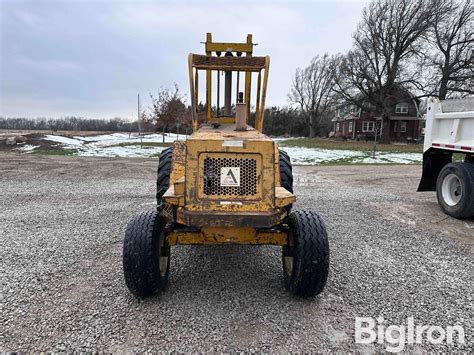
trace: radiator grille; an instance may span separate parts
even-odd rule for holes
[[[206,157],[203,163],[204,183],[203,185],[204,195],[215,196],[242,196],[251,197],[257,195],[257,163],[256,159],[250,158],[218,158]],[[221,177],[221,167],[236,167],[240,168],[240,186],[221,186],[220,175]]]

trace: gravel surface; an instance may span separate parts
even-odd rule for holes
[[[337,178],[331,179],[331,167],[295,168],[297,207],[311,209],[320,213],[327,225],[331,246],[331,269],[327,287],[321,295],[309,300],[295,299],[283,289],[279,247],[223,246],[179,246],[172,249],[170,285],[166,293],[144,300],[135,299],[128,291],[123,281],[121,259],[123,236],[126,224],[139,210],[154,208],[154,199],[156,160],[29,156],[0,153],[0,220],[2,293],[0,351],[136,351],[159,350],[196,351],[229,351],[236,350],[281,352],[294,351],[384,351],[386,344],[356,345],[354,338],[354,317],[384,317],[387,324],[406,324],[407,317],[413,317],[418,325],[463,325],[466,335],[466,344],[421,344],[404,347],[408,351],[473,352],[473,261],[470,243],[383,215],[377,206],[415,203],[417,196],[409,198],[388,188],[389,178],[374,185],[338,183]],[[368,174],[366,166],[349,167],[356,177]],[[369,168],[389,171],[399,172],[399,166]]]

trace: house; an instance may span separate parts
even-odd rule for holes
[[[391,112],[389,128],[391,141],[400,142],[419,142],[422,138],[422,129],[424,126],[424,121],[419,111],[420,99],[414,99],[406,90],[397,90],[397,92],[393,97],[391,105]],[[380,134],[379,130],[381,119],[380,114],[376,112],[374,105],[367,105],[368,109],[364,110],[355,105],[348,104],[344,104],[339,106],[334,118],[332,119],[333,127],[333,135],[348,139],[365,140],[373,140],[376,132]]]

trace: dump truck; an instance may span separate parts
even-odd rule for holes
[[[313,211],[292,209],[294,203],[292,166],[289,155],[278,147],[277,143],[263,133],[266,94],[268,83],[270,60],[268,56],[253,56],[254,44],[250,33],[244,43],[214,42],[208,32],[205,43],[205,55],[189,54],[188,63],[193,133],[184,141],[177,141],[160,154],[157,175],[157,209],[139,213],[127,225],[123,248],[123,268],[126,285],[133,294],[140,297],[149,296],[166,289],[170,270],[171,247],[178,245],[275,245],[281,247],[284,286],[295,296],[308,297],[318,294],[325,288],[329,270],[329,244],[326,228],[320,216]],[[199,105],[199,84],[205,82],[205,106]],[[224,81],[224,105],[220,102],[221,76]],[[256,91],[251,102],[251,90]],[[251,116],[251,104],[256,110]],[[251,85],[256,76],[256,86]]]
[[[437,200],[442,210],[447,214],[456,218],[474,217],[474,97],[441,101],[433,97],[428,99],[423,155],[423,169],[418,191],[436,191]]]

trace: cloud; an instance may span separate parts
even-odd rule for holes
[[[80,115],[94,117],[133,116],[138,91],[144,98],[162,86],[171,86],[175,81],[183,91],[187,91],[187,56],[189,52],[202,53],[206,32],[212,32],[216,41],[244,41],[247,33],[252,33],[258,45],[255,49],[256,55],[271,55],[271,66],[267,105],[287,105],[286,96],[290,88],[292,75],[297,67],[307,65],[314,55],[326,52],[334,53],[346,51],[351,45],[351,35],[358,21],[364,3],[352,1],[283,2],[255,1],[196,2],[186,1],[171,2],[143,1],[3,1],[0,15],[2,59],[0,65],[1,84],[0,116],[47,116]]]

